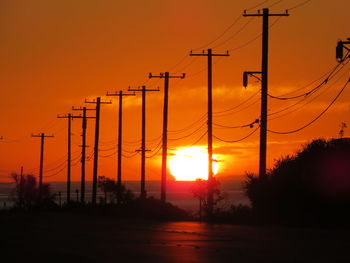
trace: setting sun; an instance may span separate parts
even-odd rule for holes
[[[187,148],[182,148],[178,150],[174,151],[174,156],[171,157],[169,161],[170,171],[177,181],[193,181],[197,179],[208,179],[208,156],[207,151],[205,147],[185,147]],[[219,163],[214,161],[213,164],[213,171],[215,175],[218,171]]]

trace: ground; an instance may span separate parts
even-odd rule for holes
[[[350,230],[273,227],[243,226],[233,225],[212,225],[196,222],[156,222],[140,220],[117,219],[112,217],[66,213],[42,213],[20,214],[0,213],[0,253],[3,258],[9,258],[5,262],[85,262],[158,262],[162,263],[213,262],[319,262],[349,262],[350,240],[349,236]]]

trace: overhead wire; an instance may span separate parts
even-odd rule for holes
[[[224,125],[216,123],[212,123],[214,124],[212,125],[220,128],[231,129],[241,128],[245,128],[249,127],[252,128],[255,123],[259,123],[259,119],[258,118],[253,121],[249,123],[243,125],[231,126]]]
[[[270,94],[268,94],[269,97],[274,99],[283,100],[287,100],[299,98],[308,96],[312,94],[322,87],[322,86],[326,84],[349,62],[349,58],[346,63],[339,63],[333,68],[325,79],[319,84],[315,87],[308,91],[302,94],[297,95],[288,97],[275,96]],[[339,71],[338,68],[341,66],[342,66]]]
[[[238,30],[228,38],[225,40],[219,43],[212,47],[213,48],[217,48],[225,44],[233,39],[242,31],[253,21],[253,19],[251,16],[250,19],[248,19],[246,23]]]
[[[279,0],[277,1],[266,7],[266,8],[270,8],[282,2],[283,1],[285,0]]]
[[[235,105],[235,106],[225,110],[219,111],[214,111],[213,114],[215,116],[217,114],[225,113],[236,109],[248,102],[253,98],[260,93],[260,90],[259,90],[253,94],[245,100],[237,105]]]
[[[273,118],[269,118],[270,122],[272,120],[278,119],[295,112],[301,109],[312,102],[316,99],[322,95],[329,89],[333,86],[340,80],[341,80],[344,75],[349,73],[350,70],[349,70],[345,72],[332,84],[331,84],[322,92],[299,107],[293,110],[281,115],[279,115]],[[285,108],[281,110],[270,114],[268,114],[268,116],[275,115],[275,114],[280,113],[286,110],[287,110],[287,108]],[[305,98],[292,105],[293,106],[302,102],[307,99]],[[288,109],[291,108],[293,107],[289,107]]]
[[[240,142],[248,138],[254,134],[260,127],[260,125],[250,133],[247,135],[239,139],[235,140],[226,140],[219,137],[215,135],[212,136],[220,141],[228,143],[235,143]]]
[[[259,33],[258,35],[251,39],[246,42],[245,43],[231,49],[228,49],[228,51],[235,51],[243,48],[249,45],[254,42],[258,39],[261,38],[262,34],[263,33]],[[281,18],[282,17],[277,17],[274,22],[269,25],[269,28],[272,28]]]
[[[308,123],[299,128],[293,130],[287,131],[279,131],[269,130],[267,131],[273,133],[278,134],[289,134],[298,132],[306,128],[315,122],[328,111],[329,108],[333,105],[343,92],[350,81],[350,77],[346,82],[345,84],[335,97],[327,107],[318,115],[312,120]]]
[[[206,44],[195,49],[193,50],[200,50],[204,48],[209,46],[214,43],[225,35],[233,26],[237,24],[237,22],[241,19],[241,15],[238,15],[234,21],[234,22],[229,25],[220,35],[211,41]]]
[[[296,9],[304,5],[305,5],[311,1],[312,0],[308,0],[304,1],[290,8],[285,9],[288,10],[288,11]]]
[[[189,134],[186,135],[181,137],[175,138],[168,138],[168,140],[173,141],[180,140],[191,136],[195,134],[201,130],[206,124],[207,123],[203,123],[201,126],[194,131]]]
[[[304,96],[302,99],[293,104],[286,107],[282,109],[268,114],[268,116],[270,116],[275,115],[288,110],[305,101],[309,98],[311,97],[307,96]],[[334,78],[344,67],[346,64],[350,62],[350,59],[349,59],[342,68],[341,68],[330,78],[327,79],[330,80]],[[324,93],[321,93],[321,94],[317,96],[313,99],[312,99],[308,102],[307,102],[299,108],[296,108],[298,109],[291,111],[293,112],[303,107],[311,102],[316,98],[320,96],[320,95]],[[347,72],[344,72],[337,80],[336,82],[344,76]],[[275,119],[280,118],[278,117],[274,118],[272,119]],[[330,87],[334,84],[332,84],[328,86]],[[327,83],[325,84],[328,84],[328,80]],[[324,82],[323,80],[322,84]],[[285,116],[284,114],[283,116]],[[271,118],[270,120],[272,120]]]
[[[205,120],[207,116],[207,113],[206,113],[203,115],[198,119],[194,122],[187,126],[186,126],[183,128],[175,130],[169,130],[166,132],[176,134],[178,133],[181,133],[185,131],[189,130],[196,126],[198,124]]]
[[[266,0],[264,1],[263,1],[260,3],[253,6],[244,10],[249,11],[258,7],[270,1],[271,0]]]

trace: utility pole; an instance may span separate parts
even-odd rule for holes
[[[96,104],[96,112],[95,119],[96,117],[95,124],[95,134],[94,153],[94,157],[93,176],[92,195],[92,205],[96,205],[97,184],[98,170],[98,155],[99,137],[99,133],[100,113],[100,108],[101,104],[111,104],[111,102],[101,102],[101,98],[97,96],[96,100],[88,101],[90,100],[85,100],[85,103],[92,103]]]
[[[261,106],[260,129],[260,145],[259,154],[260,158],[259,163],[259,178],[266,178],[266,163],[267,141],[267,118],[268,96],[268,54],[269,32],[269,16],[279,16],[277,17],[285,16],[290,16],[287,12],[283,14],[270,14],[268,8],[264,8],[262,15],[259,11],[257,14],[248,14],[244,11],[243,17],[248,17],[257,16],[263,18],[262,33],[262,55],[261,78]]]
[[[85,170],[86,152],[86,147],[88,147],[86,144],[86,138],[87,122],[87,118],[91,118],[95,119],[95,117],[87,117],[87,111],[90,110],[96,110],[94,109],[88,109],[85,107],[76,108],[72,107],[72,110],[78,111],[83,111],[83,115],[77,116],[72,117],[75,118],[81,118],[82,120],[82,142],[81,149],[82,147],[81,158],[81,192],[80,199],[81,203],[85,203]]]
[[[208,194],[207,198],[208,204],[208,211],[209,217],[211,217],[213,210],[213,168],[212,164],[213,160],[212,156],[213,152],[212,147],[212,57],[215,56],[229,56],[228,50],[226,53],[222,54],[216,54],[212,53],[212,49],[208,49],[206,54],[205,52],[197,54],[193,54],[191,50],[190,56],[207,56],[208,60],[208,123],[207,121],[208,129]]]
[[[71,180],[71,124],[72,116],[70,113],[66,115],[58,115],[57,118],[67,118],[68,122],[68,145],[67,170],[67,203],[71,202],[70,201]]]
[[[118,149],[117,166],[118,164],[117,171],[117,186],[118,190],[117,195],[117,202],[120,203],[121,198],[120,193],[121,195],[122,175],[122,115],[122,106],[123,96],[133,96],[137,95],[134,93],[130,94],[131,93],[125,93],[124,94],[122,90],[118,91],[120,92],[110,93],[107,92],[106,96],[119,96],[119,109],[118,128]]]
[[[39,198],[41,198],[42,190],[43,172],[44,154],[44,142],[45,138],[51,138],[55,136],[51,135],[46,135],[43,133],[39,133],[41,134],[33,134],[30,136],[35,137],[40,137],[41,139],[41,144],[40,161],[39,179]]]
[[[146,150],[146,144],[145,146],[146,136],[146,92],[155,91],[159,91],[159,89],[147,89],[146,86],[142,86],[135,89],[133,89],[129,87],[128,91],[141,92],[142,92],[142,134],[141,149],[136,151],[141,151],[141,190],[140,197],[142,198],[146,198],[145,181],[145,161],[146,161],[145,157],[145,152],[151,150]]]
[[[169,79],[172,78],[178,78],[182,79],[185,78],[185,73],[179,76],[171,76],[168,71],[163,73],[160,73],[160,75],[156,76],[151,73],[149,73],[149,78],[164,78],[164,96],[163,117],[163,122],[162,143],[162,160],[161,181],[161,200],[162,202],[166,202],[166,192],[167,170],[167,138],[168,116],[168,99]]]

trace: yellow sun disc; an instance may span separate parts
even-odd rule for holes
[[[206,147],[186,147],[175,151],[174,153],[175,155],[170,158],[169,163],[170,169],[170,173],[174,176],[177,181],[193,181],[197,179],[202,179],[207,180],[208,176],[208,155]],[[213,162],[213,173],[216,174],[219,167],[218,162]]]

